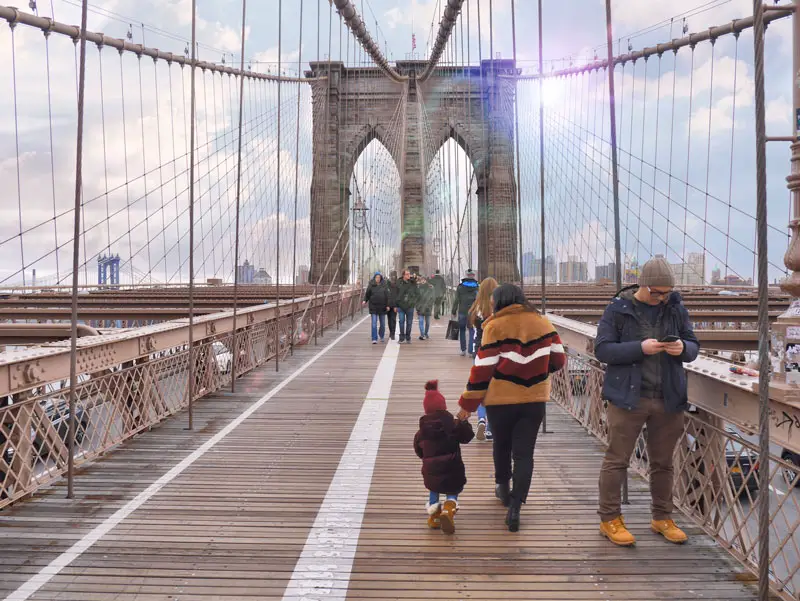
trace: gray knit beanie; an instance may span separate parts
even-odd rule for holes
[[[666,259],[662,257],[655,257],[646,262],[641,271],[639,278],[639,285],[643,287],[674,287],[675,283],[674,275],[670,266]]]

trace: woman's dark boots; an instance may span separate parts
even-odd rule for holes
[[[510,532],[518,532],[520,525],[520,513],[521,505],[519,501],[515,500],[511,500],[510,502],[506,519],[506,524]]]
[[[504,507],[508,507],[510,502],[510,487],[508,482],[503,483],[497,483],[495,490],[496,498],[500,500]]]

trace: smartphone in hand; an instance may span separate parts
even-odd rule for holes
[[[661,339],[659,342],[664,343],[672,343],[676,342],[680,340],[679,336],[672,335],[668,335]]]

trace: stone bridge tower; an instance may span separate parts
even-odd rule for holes
[[[513,60],[486,60],[479,66],[438,67],[425,82],[415,77],[425,69],[424,61],[398,61],[396,69],[408,79],[400,83],[392,81],[375,68],[349,68],[340,62],[312,62],[306,76],[320,78],[312,84],[313,118],[313,168],[311,198],[311,242],[312,282],[325,270],[322,281],[330,282],[340,264],[338,283],[346,283],[349,277],[349,232],[345,230],[337,248],[336,243],[347,221],[350,204],[350,182],[358,156],[372,140],[377,139],[390,151],[401,176],[402,266],[430,270],[433,250],[425,248],[424,189],[427,174],[436,153],[452,137],[464,149],[474,168],[478,199],[478,262],[476,266],[479,278],[492,276],[502,282],[519,282],[517,187],[514,168],[514,138],[515,66]]]

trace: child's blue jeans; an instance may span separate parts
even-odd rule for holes
[[[440,493],[430,491],[429,496],[429,504],[432,505],[439,503],[440,497]],[[449,494],[445,496],[447,500],[457,500],[458,495]]]
[[[491,432],[491,430],[486,410],[485,406],[482,404],[478,406],[477,412],[479,420],[484,420],[486,424],[486,430]]]

